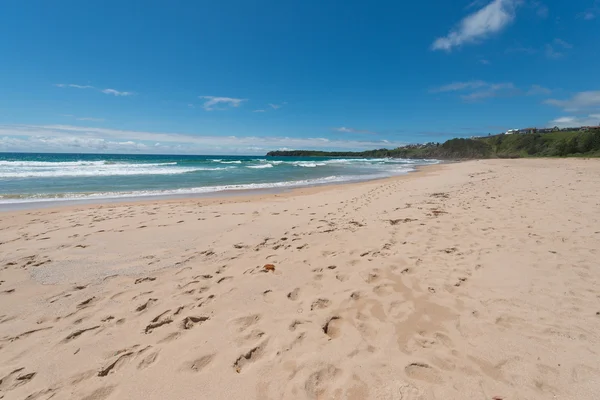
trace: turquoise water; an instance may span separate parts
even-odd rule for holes
[[[230,190],[288,188],[374,179],[409,173],[418,165],[438,163],[434,160],[375,159],[330,158],[316,157],[303,158],[297,157],[215,156],[124,155],[0,153],[0,204],[45,201],[180,195],[192,195]]]

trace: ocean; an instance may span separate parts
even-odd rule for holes
[[[37,202],[115,199],[157,196],[193,196],[228,191],[281,189],[376,179],[409,173],[417,166],[437,163],[437,160],[370,159],[307,157],[215,156],[71,154],[0,153],[0,205]]]

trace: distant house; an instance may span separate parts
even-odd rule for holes
[[[600,130],[600,126],[583,126],[585,127],[581,127],[581,130],[585,131],[594,130]]]
[[[537,130],[538,133],[549,133],[557,131],[558,131],[562,130],[556,126],[552,128],[542,128]],[[568,129],[572,129],[574,128],[570,128]]]
[[[518,133],[519,132],[521,134],[532,134],[537,132],[537,128],[522,128],[524,129],[519,129]]]
[[[519,130],[517,129],[510,129],[506,131],[505,134],[508,135],[512,134],[519,133]]]

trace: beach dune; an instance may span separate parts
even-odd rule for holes
[[[530,160],[488,160],[430,166],[406,176],[357,184],[301,189],[289,193],[217,199],[164,200],[138,203],[73,206],[0,213],[0,399],[61,399],[403,399],[594,399],[600,392],[600,161],[577,159]]]

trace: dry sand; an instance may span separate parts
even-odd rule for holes
[[[218,200],[193,200],[49,209],[0,214],[0,399],[403,399],[592,399],[600,397],[600,161],[574,160],[492,160],[431,167],[410,176],[368,183],[298,191],[292,194]],[[274,264],[274,272],[264,272],[264,264]]]

